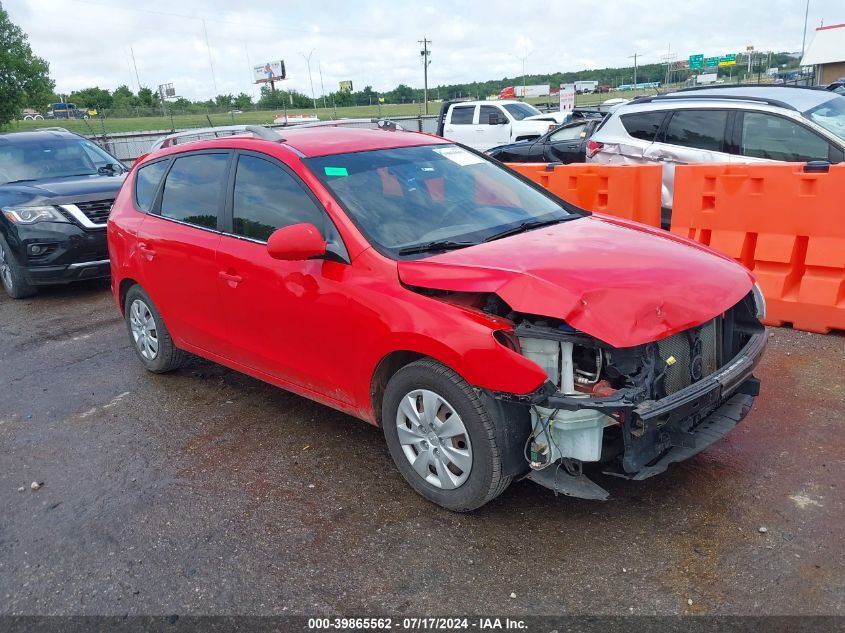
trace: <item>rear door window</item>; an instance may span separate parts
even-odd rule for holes
[[[560,129],[552,134],[549,139],[550,142],[555,142],[580,139],[584,137],[587,124],[587,121],[581,123],[569,125]]]
[[[489,125],[490,115],[495,115],[499,121],[506,120],[504,113],[495,106],[484,105],[480,106],[479,121],[479,125]]]
[[[162,160],[148,164],[138,169],[135,179],[135,194],[136,204],[139,209],[146,213],[150,211],[154,203],[157,191],[162,178],[169,164],[169,160]]]
[[[229,153],[205,153],[179,157],[174,162],[172,167],[166,177],[161,202],[160,214],[165,217],[209,229],[217,229],[221,203],[224,198],[227,181],[227,164],[230,157]]]
[[[674,145],[704,150],[719,152],[723,152],[725,132],[729,112],[721,110],[680,110],[673,113],[665,131],[663,142]]]
[[[830,144],[814,132],[797,123],[783,117],[759,112],[744,112],[742,124],[742,139],[740,149],[742,155],[751,157],[782,161],[803,162],[813,160],[828,160],[830,155]]]
[[[666,113],[662,111],[656,112],[646,112],[624,115],[620,117],[621,122],[628,134],[634,138],[650,142],[654,141],[656,135],[660,128]]]
[[[454,125],[468,125],[473,123],[473,117],[475,109],[475,106],[456,106],[452,108],[450,123]]]
[[[294,224],[309,223],[315,225],[323,233],[324,215],[295,178],[279,166],[267,160],[250,155],[239,155],[234,185],[232,214],[233,218],[233,234],[260,241],[267,241],[270,235],[277,229]]]

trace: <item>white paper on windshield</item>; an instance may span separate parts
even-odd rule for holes
[[[433,150],[433,151],[459,165],[464,166],[483,163],[484,159],[474,154],[459,147],[453,147],[437,148]]]

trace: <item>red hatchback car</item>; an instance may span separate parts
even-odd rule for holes
[[[472,510],[499,495],[514,478],[526,477],[564,494],[602,500],[608,493],[585,475],[595,470],[637,480],[665,471],[668,465],[694,455],[730,431],[747,414],[760,385],[751,373],[765,348],[764,301],[749,272],[731,260],[676,235],[578,209],[484,156],[435,136],[398,131],[328,128],[285,131],[285,138],[259,127],[252,137],[234,137],[186,144],[152,153],[137,162],[116,199],[108,225],[113,291],[138,359],[153,373],[177,369],[188,351],[381,426],[395,464],[412,487],[427,499],[453,510]]]

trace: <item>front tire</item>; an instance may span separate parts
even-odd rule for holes
[[[29,284],[20,268],[11,253],[7,243],[4,238],[0,235],[0,283],[9,297],[13,299],[21,299],[35,295],[37,292],[37,288]]]
[[[184,352],[176,347],[168,330],[158,310],[148,295],[138,284],[130,288],[125,297],[125,319],[132,347],[146,369],[154,373],[165,373],[179,368],[184,363]]]
[[[391,456],[405,479],[423,497],[447,509],[462,512],[476,509],[503,493],[513,478],[503,474],[502,451],[495,438],[502,436],[497,427],[501,422],[490,414],[473,388],[453,370],[432,359],[423,359],[403,367],[388,382],[383,401],[382,427]]]

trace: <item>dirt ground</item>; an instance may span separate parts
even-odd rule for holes
[[[513,484],[501,497],[475,513],[460,515],[441,510],[415,495],[393,466],[378,428],[198,358],[176,373],[157,376],[145,372],[134,356],[105,282],[49,290],[25,301],[0,300],[0,614],[455,614],[505,612],[512,614],[845,614],[845,494],[845,337],[772,328],[769,348],[757,372],[763,389],[752,412],[734,432],[702,454],[643,483],[601,478],[612,499],[603,503],[559,497],[529,481]]]

